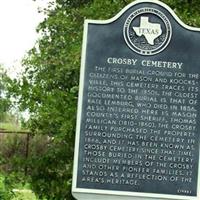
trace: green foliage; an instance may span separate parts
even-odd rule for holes
[[[6,97],[7,92],[6,85],[7,87],[7,82],[8,78],[5,72],[2,67],[1,65],[0,68],[0,122],[4,121],[6,114],[7,111],[9,110],[10,102],[9,98]]]
[[[30,189],[30,185],[26,183],[29,182],[29,170],[28,166],[29,161],[29,157],[38,157],[45,153],[46,148],[47,150],[48,138],[45,136],[37,135],[33,136],[29,135],[29,139],[27,141],[28,135],[24,133],[23,134],[9,133],[7,134],[0,134],[0,172],[1,170],[0,179],[0,199],[3,200],[36,200],[35,196]],[[29,142],[29,147],[28,151],[29,155],[27,153],[27,142]],[[19,191],[13,191],[17,189]]]
[[[0,199],[3,200],[10,200],[16,196],[13,190],[15,188],[20,189],[24,188],[24,184],[22,184],[24,179],[24,175],[21,173],[17,173],[13,172],[9,174],[6,174],[0,173]]]
[[[50,4],[48,8],[43,11],[48,15],[43,22],[39,25],[37,30],[42,36],[35,47],[30,51],[23,63],[25,71],[21,79],[10,82],[10,94],[17,98],[21,110],[29,110],[31,115],[28,123],[28,127],[33,133],[38,134],[48,135],[49,139],[48,148],[43,155],[33,154],[29,161],[29,166],[33,190],[37,193],[40,198],[46,197],[49,200],[68,200],[73,199],[70,192],[71,184],[72,169],[75,128],[76,111],[78,86],[82,36],[84,19],[108,19],[116,15],[123,7],[132,2],[132,0],[57,0],[54,6]],[[200,2],[197,0],[162,0],[171,7],[185,23],[195,26],[200,26],[200,20],[199,16],[200,10]]]
[[[191,26],[200,27],[200,20],[199,16],[200,10],[200,1],[198,0],[175,0],[177,1],[171,0],[161,0],[165,3],[172,8],[181,20],[187,24]]]
[[[5,176],[2,174],[0,174],[0,199],[3,200],[10,200],[13,196],[14,195],[11,190],[9,186],[7,186]]]
[[[36,196],[34,194],[30,189],[30,185],[26,183],[27,184],[21,184],[23,180],[22,181],[23,174],[15,173],[8,174],[10,175],[0,173],[0,199],[3,200],[37,200]]]
[[[37,135],[33,136],[28,133],[24,132],[25,133],[11,133],[5,134],[7,133],[1,133],[0,136],[0,170],[5,172],[5,173],[9,174],[10,172],[21,173],[28,175],[28,172],[29,158],[34,159],[32,158],[37,158],[43,155],[47,151],[49,143],[50,142],[47,136],[41,135]]]

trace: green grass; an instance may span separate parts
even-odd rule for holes
[[[1,114],[0,117],[0,129],[2,129],[8,131],[22,131],[21,123],[19,119],[18,118],[20,117],[18,117],[13,114],[7,113],[3,113],[5,114]]]
[[[0,122],[0,129],[3,129],[7,131],[21,131],[21,127],[20,127],[15,124],[8,122]]]
[[[15,197],[10,200],[37,200],[37,199],[34,193],[30,190],[17,190],[19,191],[15,191]]]

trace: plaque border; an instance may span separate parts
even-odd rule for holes
[[[78,197],[80,199],[86,199],[84,198],[80,197],[84,195],[88,196],[88,200],[93,199],[94,195],[98,197],[100,195],[109,196],[113,199],[120,199],[123,197],[127,199],[135,199],[133,198],[144,200],[142,199],[147,199],[151,200],[152,198],[160,200],[160,199],[171,200],[196,200],[200,199],[200,152],[199,155],[198,171],[197,192],[197,196],[191,196],[177,195],[150,193],[122,191],[113,190],[99,189],[90,189],[78,188],[77,185],[78,165],[79,149],[81,122],[82,113],[84,88],[85,72],[85,66],[87,49],[88,29],[89,24],[96,24],[103,25],[111,23],[115,21],[127,11],[130,7],[143,3],[151,3],[156,4],[166,9],[181,26],[186,29],[192,31],[200,32],[200,28],[193,27],[186,24],[181,20],[169,6],[164,3],[157,0],[136,0],[126,6],[118,13],[112,18],[107,20],[94,20],[86,19],[84,22],[83,41],[82,45],[81,62],[80,76],[79,85],[79,91],[77,116],[76,125],[75,147],[74,152],[74,163],[73,167],[72,188],[72,193],[74,197]],[[148,54],[143,56],[149,56]],[[100,197],[96,199],[101,199]],[[200,144],[199,149],[200,151]]]

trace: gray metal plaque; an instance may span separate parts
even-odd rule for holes
[[[93,199],[95,195],[101,200],[104,194],[111,199],[123,198],[128,199],[185,199],[196,200],[200,198],[199,167],[200,122],[199,117],[200,108],[199,103],[200,55],[200,29],[190,27],[184,24],[180,20],[169,7],[158,1],[137,1],[127,6],[116,16],[112,20],[102,21],[86,20],[85,24],[80,85],[77,125],[75,155],[72,193],[79,199]]]

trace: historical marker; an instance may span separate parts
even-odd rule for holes
[[[179,200],[200,200],[200,175],[199,158],[200,136],[200,104],[199,100],[200,60],[200,29],[189,27],[182,22],[168,6],[158,1],[135,1],[126,7],[115,17],[106,21],[100,21],[86,20],[85,24],[80,85],[75,155],[72,193],[78,200],[95,199],[103,200],[107,199],[112,200],[122,199],[127,200],[139,199],[152,200],[170,199]]]

